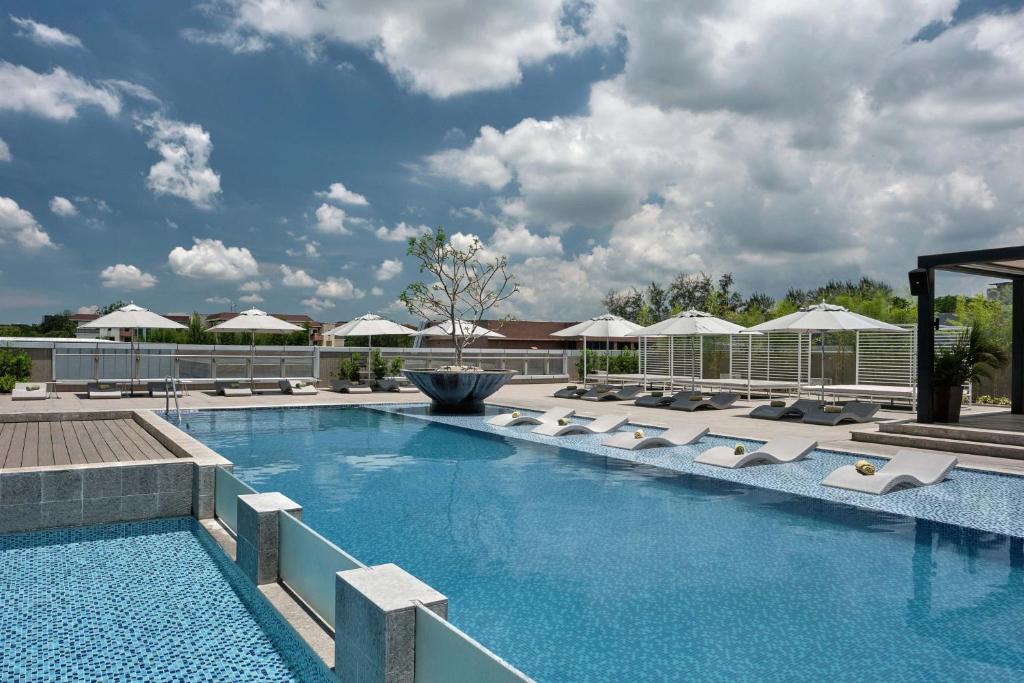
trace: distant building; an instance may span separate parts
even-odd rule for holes
[[[990,300],[999,301],[1008,305],[1012,302],[1012,282],[998,282],[996,283],[990,283],[987,287],[986,294],[986,298]]]

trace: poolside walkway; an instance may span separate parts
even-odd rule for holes
[[[698,413],[640,408],[628,403],[610,402],[599,403],[553,398],[551,393],[565,384],[512,384],[502,388],[489,403],[541,410],[557,406],[573,407],[580,416],[590,417],[608,413],[628,415],[633,423],[662,427],[698,424],[708,425],[713,433],[732,437],[766,440],[780,436],[797,435],[817,439],[819,447],[889,457],[899,449],[893,446],[852,441],[851,431],[877,431],[877,423],[833,427],[813,425],[790,421],[768,421],[748,418],[747,414],[754,406],[764,404],[764,400],[738,401],[735,408],[719,411],[702,411]],[[195,390],[178,400],[182,410],[194,409],[328,405],[355,405],[367,403],[421,403],[427,399],[420,393],[343,394],[322,390],[313,396],[294,396],[268,392],[249,397],[225,397]],[[163,398],[134,397],[111,400],[88,399],[81,394],[61,392],[57,397],[36,401],[12,401],[9,395],[0,395],[0,413],[73,412],[142,409],[162,411],[166,403]],[[1024,475],[1024,461],[967,454],[957,454],[963,467]],[[902,421],[911,417],[907,411],[882,410],[877,415],[876,421]],[[970,408],[970,419],[981,421],[986,414],[1005,412],[1005,408],[980,406]]]

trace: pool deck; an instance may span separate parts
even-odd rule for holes
[[[126,418],[102,419],[18,422],[0,422],[0,470],[21,468],[172,459],[176,456],[133,420]]]
[[[571,407],[581,416],[592,417],[602,414],[628,415],[634,423],[664,428],[697,424],[707,425],[713,433],[725,436],[763,441],[782,436],[802,436],[816,439],[822,448],[886,457],[893,455],[900,447],[852,441],[852,431],[876,431],[878,422],[906,420],[912,416],[908,411],[880,410],[874,422],[833,427],[804,424],[796,421],[772,421],[753,419],[746,416],[754,406],[766,403],[762,400],[740,400],[731,409],[693,413],[637,407],[628,402],[591,402],[551,397],[551,393],[565,384],[511,384],[504,387],[490,399],[493,404],[543,410],[557,406]],[[399,393],[343,394],[322,390],[317,395],[293,396],[271,391],[248,397],[222,397],[209,392],[193,391],[178,400],[182,410],[225,408],[306,406],[325,405],[357,405],[371,403],[421,403],[427,400],[421,393]],[[62,392],[55,397],[34,401],[12,401],[9,395],[0,396],[0,414],[31,412],[77,412],[142,409],[161,411],[166,407],[164,398],[134,397],[110,400],[88,399],[81,394]],[[962,467],[1024,476],[1024,460],[957,453]],[[1006,408],[975,406],[965,412],[965,417],[980,422],[988,415],[1004,414]]]

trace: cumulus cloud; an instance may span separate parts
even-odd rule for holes
[[[149,89],[139,84],[124,80],[118,79],[105,79],[99,82],[104,86],[118,91],[130,97],[152,104],[162,105],[161,99]]]
[[[413,237],[417,237],[431,232],[431,229],[425,225],[410,225],[404,222],[401,222],[390,229],[385,226],[378,227],[374,234],[381,240],[393,242],[404,242]]]
[[[55,246],[47,233],[36,220],[29,211],[22,209],[14,199],[0,196],[0,244],[5,243],[7,239],[12,239],[23,248],[30,250],[37,250],[42,248]]]
[[[320,256],[319,249],[320,243],[314,240],[309,240],[305,237],[299,239],[302,249],[286,249],[286,254],[291,257],[298,257],[303,256],[307,258],[317,258]]]
[[[49,207],[51,212],[58,216],[65,217],[71,217],[78,214],[78,210],[72,202],[66,198],[61,196],[54,196],[49,203]]]
[[[221,191],[220,175],[208,165],[212,144],[209,133],[198,124],[167,119],[159,114],[137,119],[137,129],[150,135],[146,145],[159,154],[162,159],[150,168],[147,178],[147,185],[156,195],[171,195],[187,200],[197,207],[204,209],[211,208]]]
[[[143,271],[134,265],[118,264],[104,268],[100,273],[102,287],[127,291],[147,289],[153,287],[158,281],[156,277]]]
[[[322,232],[343,235],[351,234],[349,229],[345,226],[345,213],[341,208],[325,203],[324,203],[314,212],[317,220],[315,227]]]
[[[956,2],[885,4],[855,3],[839,14],[822,4],[709,2],[705,3],[633,3],[610,0],[594,4],[586,19],[588,36],[596,42],[627,42],[624,72],[592,85],[587,108],[579,115],[523,120],[504,130],[485,126],[467,143],[426,157],[424,167],[430,174],[491,192],[490,205],[500,208],[487,249],[514,257],[513,269],[525,284],[521,303],[529,310],[566,311],[595,310],[601,293],[613,287],[643,284],[685,270],[733,271],[744,289],[763,288],[781,296],[787,285],[808,285],[825,278],[870,275],[899,283],[917,253],[1004,244],[1015,236],[1024,208],[1018,153],[1024,137],[1024,14],[1017,10],[950,23]],[[592,229],[595,243],[565,257],[549,239],[577,229]],[[946,28],[931,40],[913,40],[921,28],[936,21]],[[528,289],[534,277],[549,283],[550,301]]]
[[[205,299],[206,304],[207,303],[219,305],[227,305],[231,303],[231,299],[227,297],[217,296],[213,296]]]
[[[349,190],[340,182],[330,184],[328,191],[320,191],[315,193],[317,197],[325,198],[338,203],[347,204],[358,206],[368,206],[369,203],[365,196]]]
[[[235,30],[227,30],[219,32],[188,28],[182,31],[182,36],[190,42],[201,44],[212,45],[226,48],[236,54],[245,54],[263,51],[268,47],[267,41],[256,35],[245,35]]]
[[[225,0],[224,30],[219,33],[202,32],[193,37],[208,43],[220,43],[233,50],[251,40],[253,49],[261,48],[274,39],[300,46],[310,54],[316,54],[322,41],[336,42],[372,50],[375,58],[387,67],[396,79],[411,90],[439,98],[514,85],[520,81],[523,67],[541,62],[554,55],[572,52],[583,43],[567,18],[564,0],[520,0],[498,3],[468,3],[457,0],[434,2],[390,2],[368,3],[351,0],[298,0],[285,6],[276,0]]]
[[[329,277],[328,279],[321,282],[316,290],[316,296],[332,299],[360,299],[365,296],[365,292],[355,287],[350,279],[342,277]]]
[[[168,262],[172,272],[181,276],[200,279],[230,280],[240,280],[258,275],[257,262],[246,247],[227,247],[221,240],[193,238],[193,246],[187,249],[181,246],[174,248],[168,256]]]
[[[381,296],[384,294],[384,290],[377,286],[371,287],[370,294],[373,296]]]
[[[79,314],[97,314],[99,310],[99,305],[84,305],[79,307],[76,312]]]
[[[378,281],[387,281],[397,277],[402,271],[403,265],[400,259],[385,259],[376,270],[375,277]]]
[[[239,291],[251,293],[270,290],[272,287],[271,283],[267,280],[252,280],[244,283],[239,286]]]
[[[7,161],[12,161],[12,156],[8,144],[0,137],[0,162]]]
[[[314,312],[321,312],[335,307],[335,303],[327,299],[313,297],[301,300],[301,304]]]
[[[281,264],[280,268],[282,275],[282,285],[289,287],[315,287],[320,283],[302,269],[297,269],[293,270],[286,265]]]
[[[59,121],[66,121],[76,117],[80,108],[97,107],[110,117],[116,116],[121,112],[122,102],[117,92],[109,88],[99,87],[69,73],[61,67],[56,67],[48,74],[36,72],[26,67],[0,60],[0,110],[28,113]]]
[[[246,303],[253,304],[264,302],[264,298],[258,294],[252,293],[239,297],[239,301]]]
[[[80,39],[76,36],[51,26],[37,22],[28,18],[19,18],[11,15],[10,19],[19,29],[16,35],[20,37],[24,37],[38,44],[46,46],[80,48],[84,47]]]

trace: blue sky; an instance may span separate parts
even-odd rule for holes
[[[525,287],[509,311],[523,317],[571,319],[598,313],[602,293],[687,271],[734,272],[741,287],[777,294],[830,277],[877,276],[900,284],[916,253],[1018,243],[1024,227],[1019,156],[1024,98],[1024,25],[1017,5],[970,3],[849,4],[843,21],[825,6],[753,8],[744,3],[708,2],[697,8],[596,0],[591,3],[525,0],[492,6],[452,3],[224,0],[210,3],[108,2],[6,2],[0,33],[0,320],[31,321],[50,310],[93,306],[122,297],[165,312],[250,305],[337,320],[373,310],[401,318],[394,297],[416,273],[398,236],[442,223],[459,241],[479,237],[490,254],[507,254]]]

